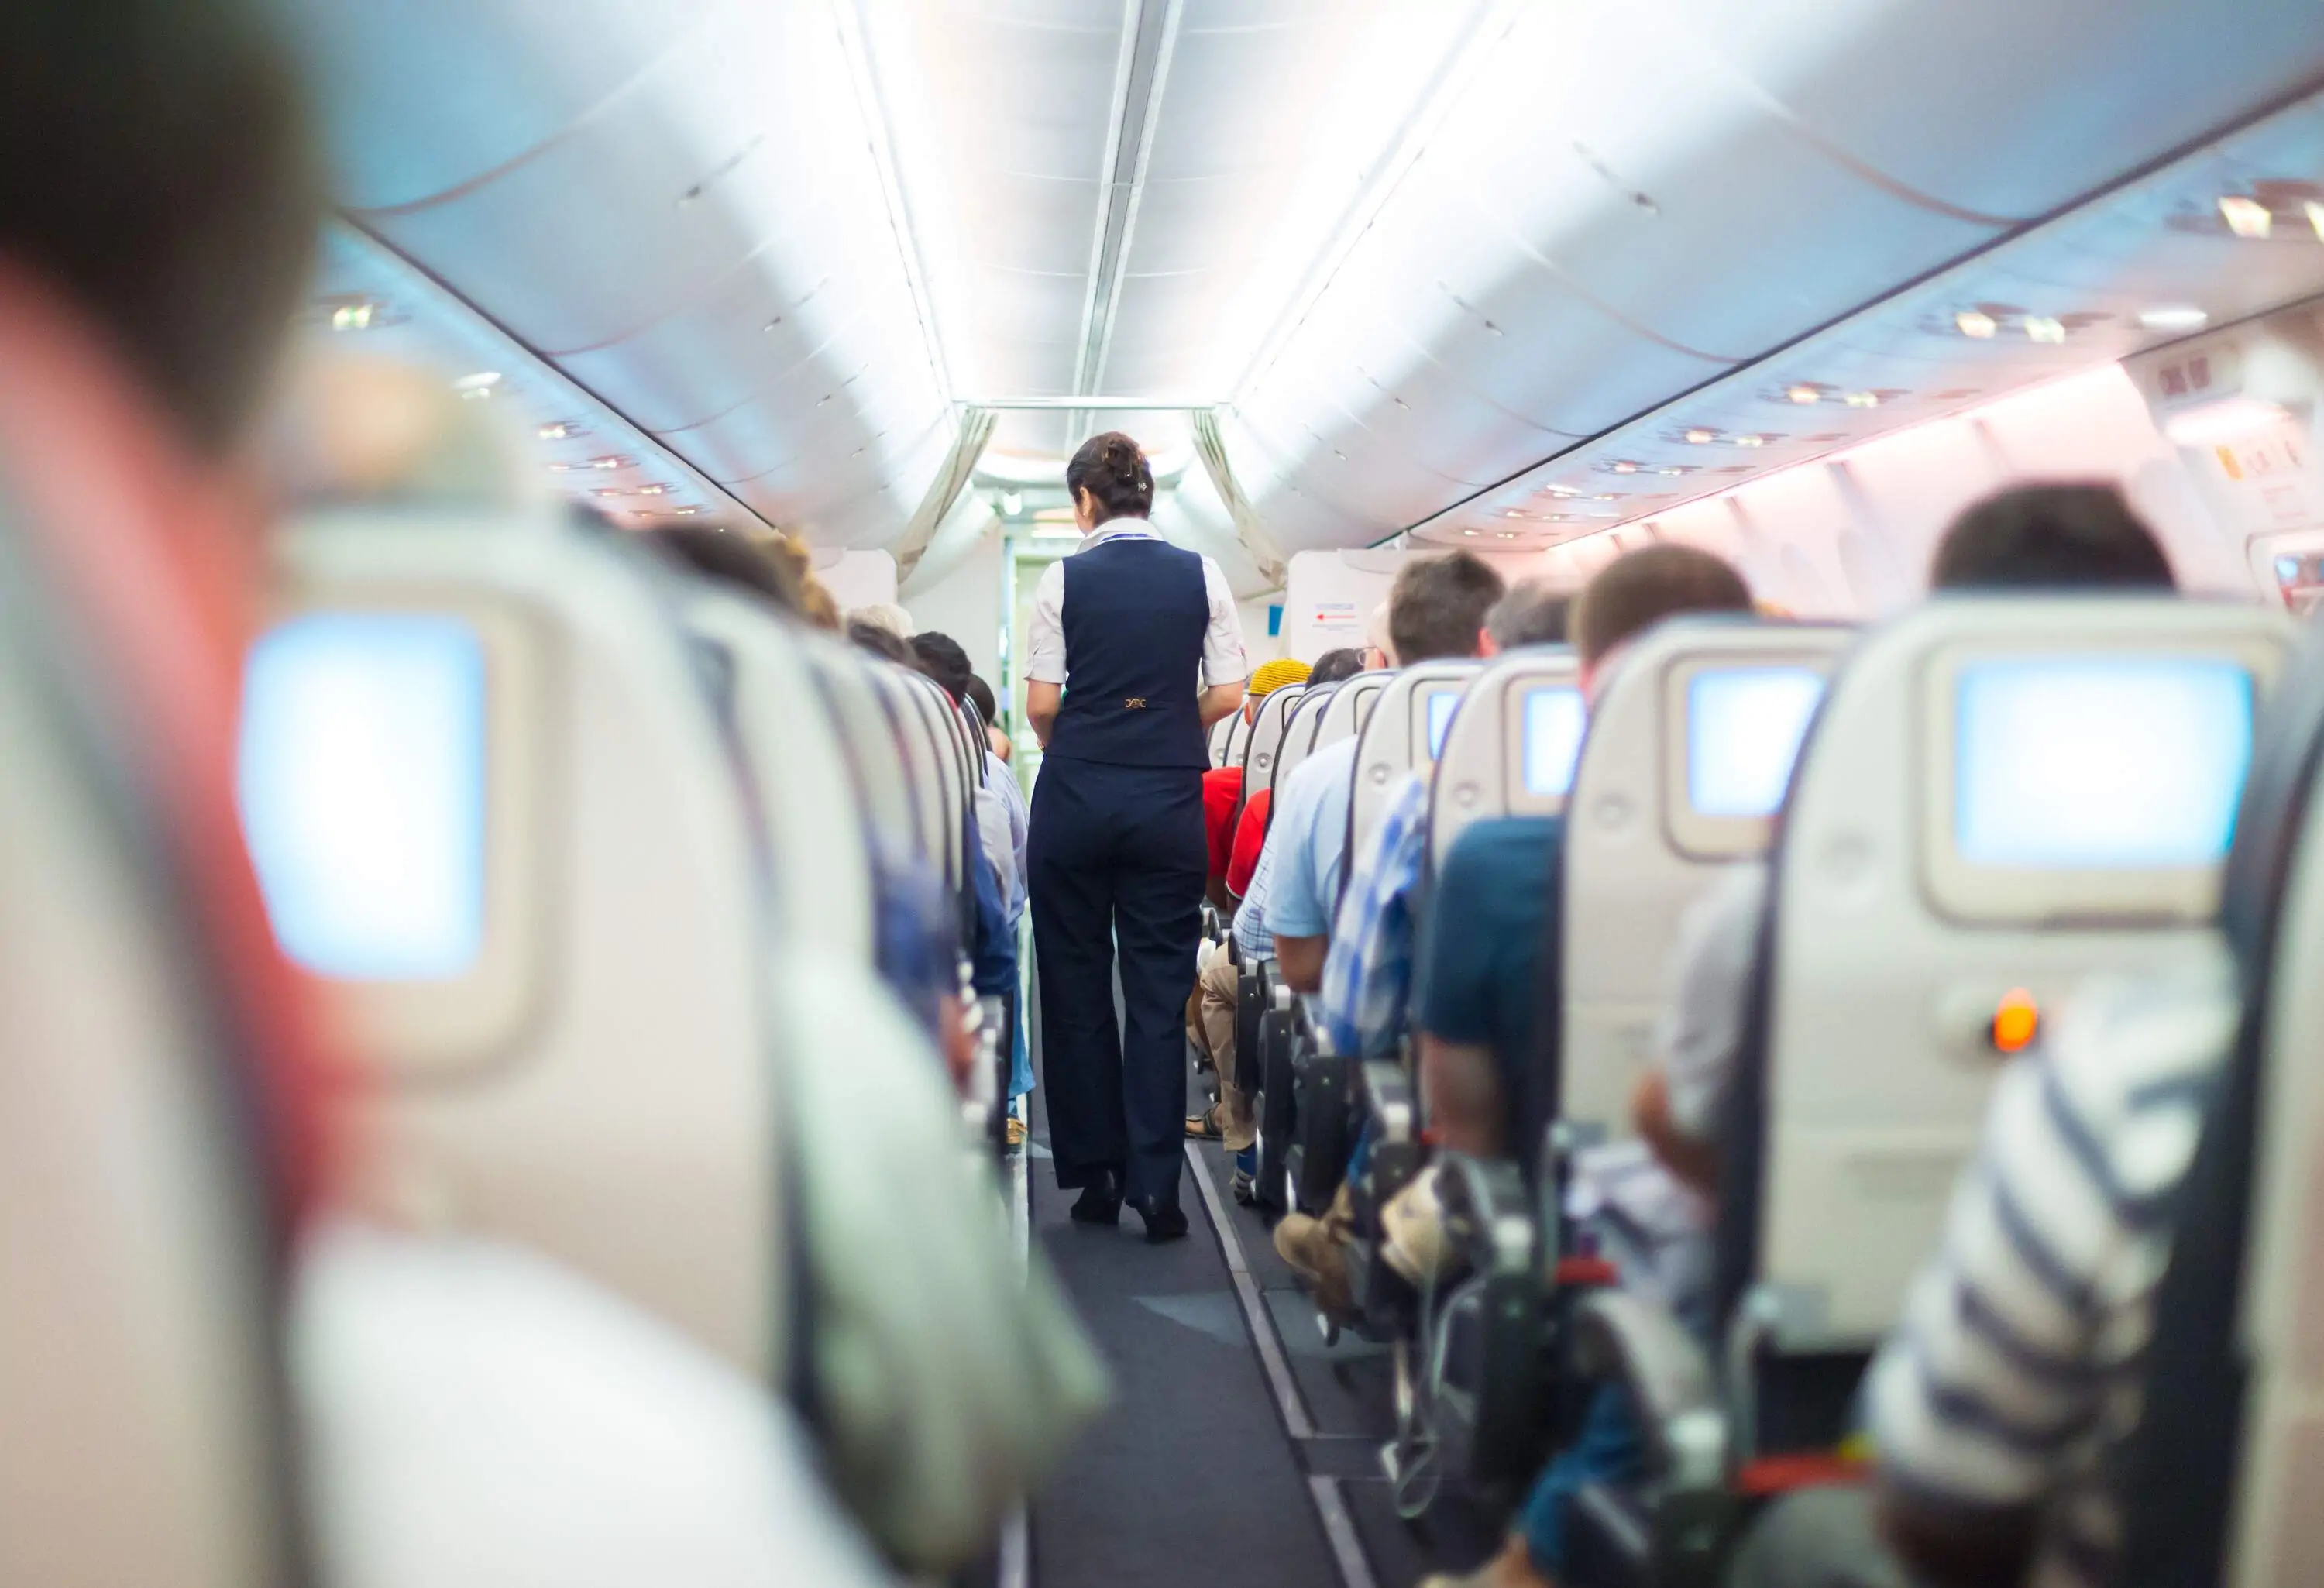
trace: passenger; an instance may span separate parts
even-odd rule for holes
[[[1256,1121],[1250,1092],[1236,1084],[1236,1010],[1239,968],[1222,948],[1207,943],[1198,948],[1196,982],[1189,995],[1185,1022],[1189,1039],[1214,1072],[1218,1097],[1207,1110],[1185,1119],[1185,1134],[1197,1139],[1221,1140],[1236,1159],[1232,1187],[1238,1201],[1249,1202],[1256,1171]],[[1231,913],[1235,901],[1225,884],[1239,808],[1265,807],[1270,790],[1261,789],[1249,802],[1241,801],[1242,767],[1213,768],[1204,774],[1204,795],[1208,857],[1206,893],[1216,909]],[[1243,709],[1246,722],[1255,721],[1260,704],[1277,688],[1310,680],[1308,665],[1293,659],[1276,659],[1259,665],[1251,677]]]
[[[909,612],[899,605],[890,602],[870,604],[847,609],[843,617],[848,625],[861,623],[886,631],[900,640],[909,641],[915,627]]]
[[[968,683],[968,696],[976,706],[986,736],[988,750],[1002,763],[1009,762],[1013,752],[1013,746],[1008,735],[1000,725],[996,700],[990,685],[979,676],[972,672]]]
[[[1367,669],[1364,651],[1355,648],[1339,648],[1323,652],[1314,663],[1307,681],[1310,688],[1317,688],[1343,681]]]
[[[805,620],[805,601],[796,568],[759,540],[706,525],[689,523],[657,532],[647,539],[656,549],[672,555],[703,575],[751,591],[788,614]]]
[[[812,626],[835,633],[844,633],[844,626],[837,604],[826,587],[814,573],[811,553],[804,542],[795,536],[778,534],[764,542],[772,554],[784,560],[797,577],[807,620]]]
[[[1236,939],[1248,955],[1274,954],[1283,981],[1296,992],[1311,995],[1319,991],[1345,862],[1358,736],[1314,752],[1293,773],[1279,794],[1251,883],[1237,915]],[[1456,553],[1406,562],[1391,587],[1387,626],[1397,654],[1405,664],[1478,654],[1486,613],[1505,592],[1501,577],[1471,553]]]
[[[917,668],[917,660],[907,640],[882,625],[854,618],[848,621],[844,632],[849,642],[883,660],[908,668]]]
[[[1035,789],[1028,853],[1052,1149],[1059,1187],[1083,1191],[1071,1214],[1077,1222],[1112,1225],[1125,1199],[1141,1214],[1148,1241],[1182,1239],[1190,1228],[1179,1201],[1185,1093],[1183,1003],[1194,980],[1205,864],[1201,775],[1208,762],[1206,733],[1241,699],[1248,672],[1234,596],[1215,562],[1171,546],[1146,523],[1156,487],[1150,464],[1130,437],[1107,432],[1083,444],[1065,474],[1084,542],[1042,575],[1028,630],[1027,716],[1047,751]]]

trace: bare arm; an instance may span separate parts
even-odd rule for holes
[[[1061,704],[1062,685],[1028,679],[1026,688],[1027,717],[1039,743],[1045,749],[1048,743]]]
[[[1419,1035],[1419,1076],[1426,1115],[1441,1146],[1481,1159],[1506,1156],[1505,1104],[1489,1048],[1485,1046],[1451,1041],[1424,1031]]]
[[[1658,1160],[1682,1181],[1708,1197],[1717,1196],[1720,1161],[1717,1149],[1681,1132],[1671,1117],[1667,1081],[1662,1071],[1655,1068],[1641,1077],[1632,1096],[1634,1127]]]
[[[1240,706],[1248,679],[1238,679],[1210,686],[1202,692],[1198,704],[1202,725],[1205,731]]]
[[[1329,942],[1328,937],[1321,935],[1303,937],[1277,935],[1273,941],[1279,972],[1284,982],[1295,992],[1310,994],[1320,990]]]

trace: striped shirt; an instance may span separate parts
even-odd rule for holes
[[[1428,830],[1430,781],[1417,771],[1406,773],[1362,853],[1351,858],[1347,885],[1335,916],[1316,1007],[1333,1052],[1368,1058],[1391,1055],[1406,1029],[1414,959],[1414,909],[1423,873]]]
[[[2223,950],[2181,973],[2090,984],[2064,1010],[2042,1049],[2007,1069],[1997,1083],[1978,1156],[1956,1187],[1941,1252],[1914,1284],[1900,1326],[1876,1361],[1868,1384],[1871,1426],[1885,1482],[1944,1514],[2035,1511],[2040,1519],[2032,1588],[2079,1588],[2108,1581],[2122,1528],[2102,1461],[2137,1421],[2142,1357],[2151,1335],[2153,1293],[2169,1256],[2169,1212],[2192,1157],[2204,1102],[2233,1041],[2239,1007]]]

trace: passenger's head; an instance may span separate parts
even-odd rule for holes
[[[0,13],[0,251],[69,300],[106,337],[193,444],[215,457],[241,439],[263,397],[309,277],[325,208],[321,162],[288,52],[257,8],[234,0],[9,0]]]
[[[1496,651],[1529,646],[1560,644],[1567,642],[1572,596],[1536,578],[1514,585],[1487,614],[1485,628]]]
[[[703,577],[747,591],[792,616],[801,615],[801,602],[796,572],[790,564],[745,535],[705,525],[688,524],[656,531],[649,540]]]
[[[884,660],[909,668],[917,668],[917,659],[909,644],[902,638],[880,626],[857,618],[847,622],[844,628],[845,637],[851,643]]]
[[[885,630],[899,638],[908,641],[913,635],[913,620],[906,609],[895,603],[875,603],[847,609],[844,615],[848,623],[862,622]]]
[[[1710,552],[1680,543],[1664,541],[1626,553],[1594,575],[1575,600],[1571,624],[1584,696],[1593,697],[1612,660],[1636,638],[1665,619],[1685,614],[1751,613],[1751,596],[1741,576],[1726,561]]]
[[[1373,609],[1367,621],[1363,662],[1365,670],[1391,669],[1398,664],[1389,636],[1389,604],[1384,601]]]
[[[1388,635],[1398,666],[1438,659],[1474,657],[1483,649],[1485,615],[1506,591],[1501,577],[1474,554],[1458,550],[1449,555],[1406,560],[1391,586],[1388,606]]]
[[[812,553],[802,540],[792,535],[779,534],[763,543],[769,554],[782,562],[795,577],[800,595],[802,614],[812,626],[835,633],[844,632],[844,623],[837,604],[828,589],[814,574]]]
[[[1278,658],[1267,660],[1251,673],[1247,688],[1243,712],[1247,721],[1255,721],[1259,706],[1268,696],[1286,686],[1306,684],[1311,679],[1311,670],[1307,663],[1288,658]]]
[[[1937,590],[2173,589],[2176,582],[2162,546],[2114,486],[2102,484],[2053,484],[2013,487],[1977,502],[1956,517],[1940,543],[1932,568],[1931,584]]]
[[[990,728],[998,725],[998,716],[996,698],[991,688],[981,677],[972,672],[967,680],[965,691],[970,701],[975,706],[981,720]]]
[[[1145,518],[1150,512],[1156,487],[1151,467],[1136,441],[1122,432],[1106,432],[1090,438],[1077,450],[1066,467],[1065,482],[1074,503],[1076,523],[1086,532],[1117,517]]]
[[[908,642],[917,669],[939,685],[956,704],[964,698],[973,678],[973,667],[965,652],[956,641],[941,632],[928,631],[911,636]]]
[[[1313,665],[1308,680],[1310,688],[1340,682],[1367,669],[1363,651],[1353,648],[1338,648],[1323,652]]]

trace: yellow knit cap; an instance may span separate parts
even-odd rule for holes
[[[1277,659],[1262,663],[1251,676],[1247,692],[1253,697],[1261,697],[1286,685],[1305,683],[1312,672],[1309,664],[1292,659]]]

